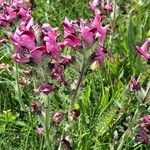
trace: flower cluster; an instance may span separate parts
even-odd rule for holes
[[[31,10],[28,4],[23,0],[12,0],[8,3],[7,3],[2,0],[0,0],[0,26],[5,27],[9,26],[15,19],[20,19],[21,17],[21,20],[25,20],[24,21],[31,17],[30,12],[31,14]]]
[[[148,144],[149,143],[149,139],[148,134],[150,130],[150,115],[148,115],[143,117],[142,117],[139,122],[139,126],[138,124],[137,129],[139,132],[139,134],[135,136],[134,140],[137,142],[141,142],[143,144]]]

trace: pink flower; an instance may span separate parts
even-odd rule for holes
[[[55,124],[59,124],[61,121],[64,113],[62,112],[64,111],[59,111],[55,113],[53,117],[53,121]]]
[[[102,47],[104,44],[104,42],[106,38],[106,34],[108,30],[108,25],[107,25],[103,27],[101,24],[101,22],[103,18],[103,14],[99,12],[98,15],[97,13],[92,23],[92,27],[97,29],[97,33],[96,36],[97,36],[99,40],[99,43]]]
[[[64,73],[63,74],[64,69],[62,65],[58,64],[55,64],[52,70],[52,74],[56,79],[59,83],[61,83],[65,82]]]
[[[1,6],[4,2],[4,0],[0,0],[0,4]]]
[[[46,49],[47,53],[51,54],[53,59],[56,60],[58,59],[59,49],[60,51],[61,47],[56,41],[59,35],[57,32],[58,31],[54,28],[50,28],[47,33],[45,32],[47,34],[44,38],[44,40],[46,43]],[[46,27],[45,29],[47,29]]]
[[[104,57],[103,48],[97,47],[95,50],[95,60],[97,60],[99,64],[100,67],[103,67],[104,65]]]
[[[99,0],[90,0],[89,5],[92,10],[94,10],[98,7],[99,3]]]
[[[69,35],[65,38],[65,40],[67,45],[73,48],[78,49],[82,48],[82,45],[80,41],[76,35],[71,34]]]
[[[85,42],[86,43],[91,46],[93,44],[94,40],[95,32],[96,34],[97,29],[95,28],[90,29],[88,26],[84,26],[81,22],[80,29],[81,27],[81,34]]]
[[[7,15],[6,18],[9,22],[15,19],[16,17],[17,19],[18,11],[16,8],[13,8],[10,6],[5,4],[3,7]]]
[[[39,136],[40,136],[44,135],[44,129],[42,127],[37,127],[36,132]]]
[[[28,50],[32,50],[35,46],[35,37],[33,32],[29,31],[26,31],[22,32],[22,33],[19,37],[19,44],[23,47],[27,48]]]
[[[73,27],[73,23],[68,20],[66,16],[65,19],[63,23],[64,29],[65,44],[73,48],[78,49],[82,47],[82,45],[79,38],[78,37],[75,32],[75,31]]]
[[[44,46],[38,46],[40,47],[36,47],[30,51],[31,57],[37,62],[41,62],[43,58],[44,54],[46,54],[46,47]]]
[[[0,38],[0,44],[5,42],[5,38]]]
[[[69,55],[65,55],[61,56],[62,58],[61,63],[60,64],[64,66],[68,65],[73,62],[73,58]]]
[[[145,116],[140,119],[140,122],[145,123],[149,123],[150,125],[150,115],[147,115]]]
[[[149,63],[150,59],[150,54],[148,52],[148,47],[150,43],[150,38],[148,38],[141,47],[137,46],[136,47],[137,52],[141,55],[141,57],[148,61]]]
[[[136,78],[133,76],[132,75],[130,82],[130,91],[137,90],[141,89],[140,88],[140,85],[137,80],[137,78]]]
[[[67,17],[65,17],[65,19],[63,23],[64,31],[64,35],[65,37],[71,34],[74,34],[75,32],[73,28],[73,26],[71,22],[70,23]]]
[[[5,27],[9,25],[9,21],[4,17],[2,16],[4,15],[0,14],[0,26]]]
[[[109,11],[112,10],[112,3],[108,0],[106,0],[106,2],[104,6],[104,9]]]

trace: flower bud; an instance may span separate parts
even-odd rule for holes
[[[132,76],[130,82],[130,91],[139,90],[140,88],[140,84],[138,82],[136,77]]]
[[[40,106],[38,102],[37,101],[33,101],[35,102],[32,102],[31,106],[36,113],[41,113]]]
[[[32,74],[31,70],[24,70],[23,72],[25,76],[30,77]]]
[[[59,111],[55,113],[53,117],[53,121],[55,124],[59,124],[62,119],[64,113],[62,112],[64,111]]]
[[[139,134],[134,137],[134,140],[137,142],[141,142],[143,144],[148,144],[149,143],[149,139],[147,134],[143,131],[142,130]]]
[[[41,127],[37,127],[36,129],[36,133],[40,136],[44,135],[44,129]]]
[[[64,139],[62,139],[61,142],[65,150],[71,150],[72,149],[71,146],[70,142],[68,140]]]
[[[80,113],[81,112],[77,109],[75,109],[71,111],[71,115],[73,118],[73,120],[75,120],[79,117]]]
[[[21,77],[19,80],[19,84],[22,85],[26,85],[27,81],[25,78],[26,77]]]
[[[40,91],[47,95],[53,91],[54,89],[52,85],[50,84],[43,84],[40,89]]]

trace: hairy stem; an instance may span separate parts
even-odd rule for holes
[[[19,82],[19,76],[18,65],[19,64],[15,63],[15,70],[16,68],[15,73],[16,87],[16,92],[18,97],[18,101],[20,105],[22,111],[23,110],[25,109],[25,106],[22,100],[22,96],[20,87]]]

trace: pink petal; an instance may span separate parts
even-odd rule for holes
[[[43,56],[46,52],[46,47],[44,46],[39,46],[41,47],[37,47],[33,49],[30,53],[33,59],[34,58],[37,62],[41,62],[43,58]]]

